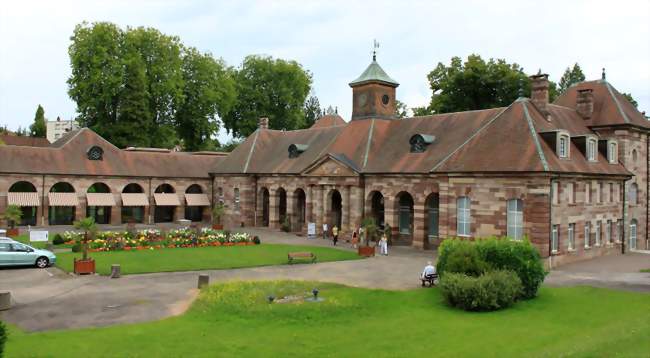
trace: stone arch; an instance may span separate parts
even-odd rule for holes
[[[144,223],[145,211],[145,206],[127,206],[121,205],[121,223]],[[136,183],[129,183],[123,187],[121,192],[125,194],[142,194],[145,192],[143,188],[140,184]]]
[[[286,190],[282,187],[276,188],[276,206],[278,223],[281,227],[285,221],[287,216],[287,195]]]
[[[86,217],[94,217],[96,224],[109,224],[111,217],[111,206],[94,206],[86,205]],[[102,182],[96,182],[89,187],[86,192],[91,194],[95,193],[108,194],[112,192],[108,185]]]
[[[261,205],[261,215],[262,219],[261,223],[263,227],[268,227],[270,223],[270,194],[268,188],[262,187],[259,191],[259,205]]]
[[[394,208],[396,229],[401,238],[412,239],[414,228],[414,200],[412,195],[406,191],[402,191],[397,194],[395,198]]]
[[[30,225],[36,225],[37,221],[37,216],[38,206],[26,206],[20,205],[20,209],[22,213],[22,215],[19,223],[16,224],[23,226]],[[11,185],[8,190],[9,193],[37,193],[36,186],[30,182],[26,181],[18,181]],[[39,194],[28,194],[31,195],[35,195],[37,200]]]
[[[377,190],[372,190],[368,195],[366,199],[366,207],[369,208],[368,216],[374,218],[375,222],[379,227],[383,228],[385,223],[385,216],[384,197],[382,193]]]
[[[156,205],[154,211],[154,222],[158,223],[161,222],[173,222],[176,206],[168,205],[170,206],[162,206]],[[175,188],[171,185],[167,183],[164,183],[157,186],[154,193],[161,194],[172,194],[176,192]]]
[[[185,208],[184,218],[193,222],[202,222],[205,208],[204,206],[194,206],[186,205]],[[185,194],[204,194],[204,189],[200,184],[194,183],[190,185],[185,189]]]
[[[129,183],[122,189],[122,193],[144,193],[144,190],[140,184],[136,183]]]
[[[335,189],[331,189],[327,195],[328,200],[327,201],[327,217],[328,227],[331,228],[335,225],[340,229],[342,224],[342,211],[343,199],[341,194],[339,190]]]
[[[305,191],[301,188],[297,188],[293,194],[293,212],[296,219],[294,226],[297,230],[302,230],[305,224],[306,220],[306,195]]]
[[[51,225],[72,225],[75,220],[76,216],[76,206],[52,206],[51,203],[48,206],[48,223]],[[58,182],[50,187],[50,193],[76,193],[75,189],[73,185],[67,182]]]
[[[439,236],[439,193],[432,193],[427,196],[425,203],[425,219],[424,223],[425,243],[427,243],[431,246],[435,243]]]

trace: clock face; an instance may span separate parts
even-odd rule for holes
[[[367,102],[367,94],[365,93],[363,93],[359,95],[358,100],[358,105],[361,106],[365,106]]]

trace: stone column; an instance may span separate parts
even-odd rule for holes
[[[290,231],[300,231],[300,229],[298,225],[297,216],[295,212],[294,214],[294,201],[295,203],[294,193],[287,189],[286,192],[286,215],[289,217],[291,225]]]
[[[352,185],[349,189],[349,225],[350,231],[354,230],[360,225],[362,218],[362,211],[363,205],[362,192],[361,188]]]
[[[110,215],[110,224],[113,225],[117,225],[121,224],[121,207],[116,204],[116,205],[110,207],[111,214]]]
[[[346,234],[351,232],[350,225],[350,217],[349,219],[350,211],[350,186],[346,185],[343,189],[342,198],[342,219],[341,223],[342,229]]]
[[[305,225],[310,222],[314,222],[313,215],[313,207],[314,209],[313,200],[314,196],[313,192],[314,190],[312,185],[310,185],[310,186],[306,188],[305,193],[305,221],[306,221]]]
[[[316,230],[317,234],[322,233],[323,216],[322,211],[322,202],[321,204],[322,196],[322,190],[323,190],[321,186],[315,185],[312,190],[312,195],[313,215],[312,219],[316,225]]]
[[[87,205],[86,198],[84,197],[78,197],[78,203],[76,207],[75,208],[75,214],[74,221],[82,219],[86,217],[86,211]]]
[[[328,215],[330,210],[328,200],[327,201],[328,197],[329,186],[325,185],[323,186],[322,187],[322,199],[321,203],[322,213],[321,211],[322,217],[322,222],[328,225],[328,232],[330,228],[331,230],[331,224],[328,219]],[[321,229],[322,231],[322,226]]]
[[[177,221],[181,219],[185,219],[185,206],[183,205],[179,205],[175,207],[174,211],[174,216],[173,221],[177,222]]]
[[[384,198],[384,216],[385,224],[387,224],[391,227],[393,240],[399,239],[398,234],[399,235],[397,222],[395,217],[396,213],[394,209],[395,202],[395,198],[391,196],[385,195]]]
[[[269,190],[269,228],[279,228],[278,201],[278,196],[275,188]]]
[[[418,201],[414,203],[413,233],[412,234],[412,246],[420,248],[424,248],[428,246],[427,239],[427,235],[425,232],[425,222],[427,215],[427,213],[424,201]]]

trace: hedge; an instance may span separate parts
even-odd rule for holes
[[[440,281],[440,287],[442,295],[445,300],[449,305],[470,311],[492,311],[508,307],[515,303],[517,299],[521,296],[523,289],[522,282],[514,272],[506,270],[495,270],[484,273],[477,277],[469,276],[465,274],[448,272]]]
[[[538,250],[527,240],[516,241],[506,238],[486,238],[473,241],[458,239],[448,239],[443,241],[439,249],[439,255],[437,269],[442,278],[449,272],[463,273],[468,275],[477,276],[490,270],[510,270],[517,274],[523,285],[523,292],[522,297],[527,299],[535,297],[539,288],[543,281],[546,274],[544,270]]]
[[[2,321],[0,321],[0,358],[4,356],[4,346],[7,339],[7,331],[6,327]]]

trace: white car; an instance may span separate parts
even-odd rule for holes
[[[56,263],[56,255],[50,251],[37,249],[30,246],[5,237],[0,237],[0,266],[4,267],[11,266],[16,266],[33,265],[39,268],[45,268]]]

